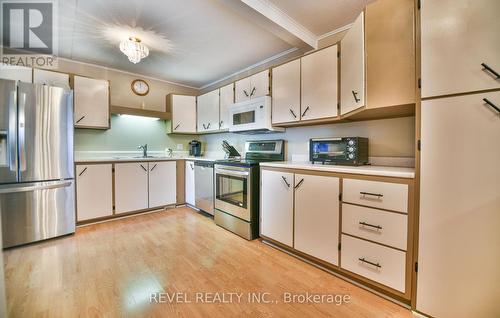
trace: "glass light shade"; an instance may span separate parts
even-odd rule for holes
[[[131,37],[127,40],[125,40],[120,43],[120,50],[128,57],[129,61],[135,64],[141,61],[141,60],[149,55],[149,49],[143,44],[142,44],[140,39]]]

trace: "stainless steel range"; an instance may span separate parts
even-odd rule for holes
[[[284,140],[262,140],[260,141],[247,141],[245,144],[245,158],[240,160],[224,160],[216,161],[215,168],[215,212],[214,219],[216,224],[237,234],[248,240],[252,240],[258,237],[259,227],[259,188],[260,182],[259,163],[267,161],[284,161]]]

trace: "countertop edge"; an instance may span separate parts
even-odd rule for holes
[[[378,166],[335,166],[331,165],[327,166],[319,165],[315,165],[304,163],[268,162],[259,163],[261,167],[269,167],[289,169],[295,169],[317,171],[333,172],[340,173],[361,175],[376,176],[391,177],[409,179],[414,179],[415,175],[414,168],[400,167]],[[412,171],[396,171],[392,169],[401,169],[414,170]],[[388,170],[384,170],[385,167]],[[369,169],[365,168],[370,167]],[[373,169],[373,171],[369,170]]]

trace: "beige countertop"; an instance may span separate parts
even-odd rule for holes
[[[221,158],[196,157],[176,157],[156,156],[144,158],[145,157],[113,156],[109,157],[93,157],[81,158],[75,159],[75,164],[82,164],[98,162],[111,162],[109,163],[118,162],[145,162],[166,161],[184,160],[201,161],[213,161],[221,159]]]
[[[354,174],[381,176],[413,179],[415,176],[415,168],[403,167],[379,166],[368,165],[362,166],[353,166],[331,165],[314,164],[307,162],[281,161],[283,162],[266,162],[260,163],[260,167],[270,167],[283,168],[296,169],[320,171]]]

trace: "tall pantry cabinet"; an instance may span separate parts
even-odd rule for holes
[[[496,0],[449,0],[431,1],[423,0],[421,4],[421,92],[423,100],[421,104],[421,147],[420,200],[416,310],[434,317],[500,317],[500,274],[499,270],[500,250],[500,120],[500,100],[500,81],[496,73],[500,72],[500,43],[498,39],[500,2]]]

